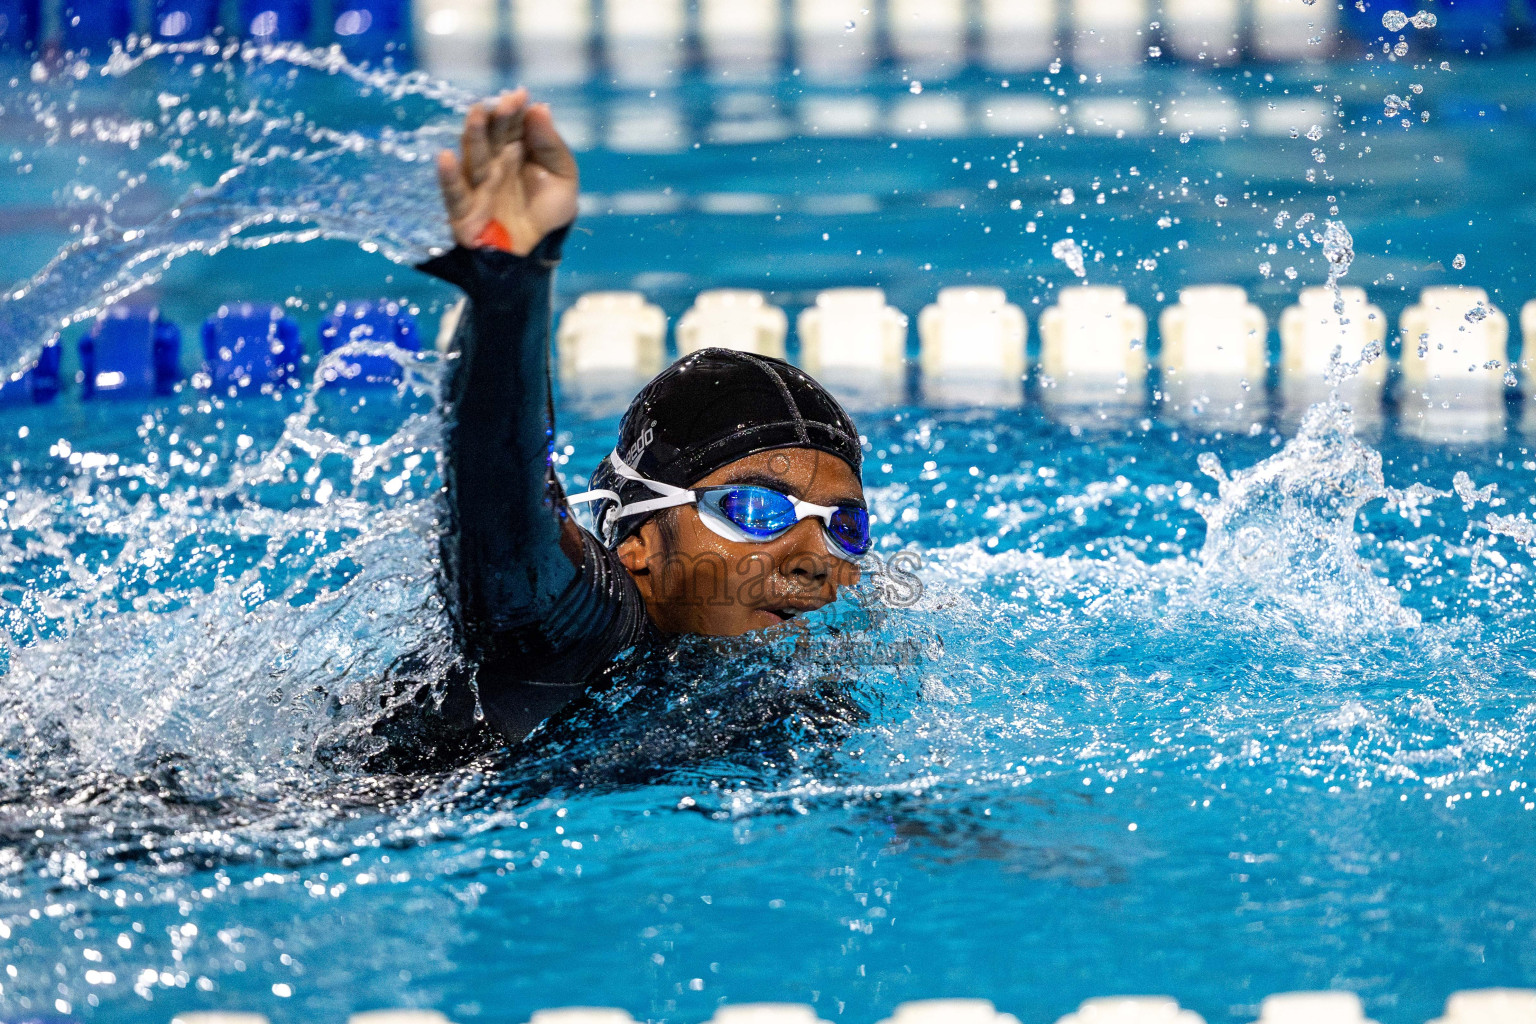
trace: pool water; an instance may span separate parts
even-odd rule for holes
[[[883,563],[853,597],[790,634],[688,645],[674,663],[626,679],[517,749],[442,776],[382,777],[362,770],[384,680],[400,660],[451,663],[435,576],[441,361],[429,355],[396,393],[312,389],[235,401],[187,392],[161,402],[0,408],[7,552],[0,573],[6,668],[0,707],[0,1017],[128,1021],[212,1006],[259,1010],[278,1022],[338,1019],[355,1008],[430,1005],[460,1020],[520,1021],[544,1005],[609,1004],[653,1020],[703,1021],[720,1001],[804,1000],[827,1019],[871,1023],[908,998],[981,995],[1030,1024],[1052,1021],[1091,995],[1166,991],[1216,1024],[1251,1020],[1262,996],[1291,988],[1352,988],[1382,1024],[1425,1021],[1454,989],[1536,983],[1536,911],[1528,899],[1536,797],[1529,788],[1536,728],[1536,454],[1522,402],[1489,441],[1426,442],[1398,415],[1377,422],[1327,402],[1302,415],[1254,397],[1240,430],[1148,405],[1123,416],[1064,415],[1036,380],[1022,408],[944,410],[907,402],[857,411]],[[1449,113],[1408,128],[1377,123],[1390,69],[1367,63],[1245,78],[1243,71],[1008,84],[1035,97],[1228,95],[1241,112],[1324,82],[1348,112],[1321,144],[1249,129],[1104,137],[1060,128],[1004,137],[969,126],[940,139],[893,129],[828,141],[785,114],[777,137],[719,142],[719,118],[770,122],[805,103],[797,83],[722,93],[692,81],[673,94],[683,141],[615,148],[601,118],[670,98],[591,91],[563,98],[595,119],[583,166],[589,202],[560,279],[561,303],[592,287],[641,286],[675,316],[703,286],[760,286],[793,311],[827,285],[877,282],[911,314],[944,283],[1003,283],[1032,317],[1076,276],[1049,252],[1073,228],[1091,282],[1120,284],[1151,309],[1189,282],[1239,282],[1272,314],[1327,271],[1319,249],[1274,226],[1279,209],[1348,222],[1359,254],[1350,272],[1393,316],[1463,252],[1467,276],[1510,312],[1536,291],[1529,266],[1528,63],[1512,59],[1415,73]],[[0,117],[19,185],[6,191],[9,278],[28,278],[69,243],[54,272],[13,291],[0,316],[13,355],[109,295],[141,287],[187,327],[229,298],[284,299],[309,336],[330,300],[387,293],[415,304],[428,328],[453,295],[392,262],[420,255],[438,232],[426,153],[450,137],[455,95],[424,83],[210,57],[202,74],[159,57],[100,81],[17,80]],[[566,399],[556,442],[568,483],[579,486],[612,442],[611,411]],[[974,115],[1004,88],[980,77],[946,87]],[[77,236],[41,207],[73,177]],[[895,101],[917,94],[895,74],[859,90]],[[246,114],[176,127],[180,109]]]

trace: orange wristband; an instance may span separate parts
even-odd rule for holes
[[[491,220],[488,224],[476,238],[475,243],[477,247],[497,249],[509,253],[513,252],[513,242],[510,234],[505,227],[498,220]]]

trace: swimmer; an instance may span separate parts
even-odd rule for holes
[[[474,668],[484,715],[504,739],[520,740],[553,713],[633,659],[663,658],[669,642],[682,635],[733,636],[774,628],[837,599],[839,589],[859,581],[858,561],[871,547],[858,432],[838,402],[808,375],[783,361],[721,349],[704,349],[680,360],[641,389],[623,416],[615,446],[596,469],[587,493],[565,496],[551,454],[554,430],[549,351],[552,277],[577,210],[578,167],[545,105],[530,104],[523,89],[469,110],[458,153],[441,152],[437,168],[455,248],[419,268],[464,290],[468,300],[455,333],[445,397],[448,515],[442,545],[445,588],[461,648]],[[591,504],[595,533],[583,528],[571,512],[578,504]]]

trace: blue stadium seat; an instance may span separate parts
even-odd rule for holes
[[[181,334],[177,325],[161,318],[157,307],[118,305],[110,308],[99,317],[88,334],[80,340],[78,349],[82,373],[82,399],[116,395],[139,397],[172,394],[180,377]]]
[[[157,40],[172,42],[195,40],[210,36],[219,25],[219,0],[155,0],[152,33]]]
[[[311,10],[307,0],[240,0],[240,33],[258,43],[272,43],[304,40],[308,34],[311,21]]]
[[[41,18],[40,0],[0,0],[0,53],[29,51],[36,46]]]
[[[62,14],[65,48],[72,51],[85,49],[99,55],[105,53],[112,41],[124,41],[133,27],[133,9],[131,0],[66,0]]]
[[[29,403],[41,404],[52,401],[58,394],[60,386],[61,347],[55,337],[41,352],[35,365],[14,380],[6,380],[0,383],[0,407]]]
[[[293,377],[302,358],[302,348],[297,324],[283,315],[281,307],[246,303],[222,306],[202,327],[201,337],[207,372],[213,389],[220,393],[236,390],[266,390]]]
[[[366,341],[391,343],[408,352],[420,352],[420,339],[416,321],[395,302],[338,303],[322,324],[319,334],[323,350],[326,354],[351,342]],[[347,367],[356,367],[356,375],[328,370],[322,371],[328,383],[345,384],[396,385],[402,378],[401,366],[394,360],[384,355],[357,354],[343,357]]]
[[[334,18],[333,25],[334,39],[351,61],[377,63],[389,55],[398,67],[405,57],[409,31],[408,9],[405,0],[336,0],[333,10]]]

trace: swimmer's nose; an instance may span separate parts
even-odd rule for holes
[[[802,587],[823,587],[831,575],[832,559],[826,548],[826,543],[816,521],[805,521],[796,526],[785,536],[794,540],[792,549],[787,552],[781,563],[781,572]]]

